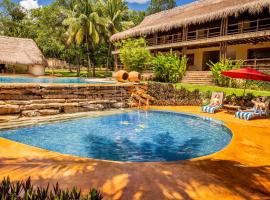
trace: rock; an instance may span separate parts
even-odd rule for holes
[[[6,101],[7,104],[20,105],[27,105],[31,104],[31,101],[19,100],[10,100]]]
[[[26,111],[22,111],[22,116],[29,117],[33,117],[40,116],[40,112],[37,110],[24,110]]]
[[[89,104],[91,105],[84,106],[82,107],[86,109],[86,111],[95,111],[102,110],[106,108],[104,105],[100,104]]]
[[[4,101],[0,101],[0,105],[5,105],[7,103]]]
[[[87,108],[79,107],[80,106],[75,106],[65,105],[64,108],[64,112],[67,113],[73,113],[80,112],[84,112],[88,111]]]
[[[6,114],[15,114],[20,113],[20,107],[17,105],[13,105],[8,104],[4,105],[0,105],[0,113],[1,115]]]
[[[58,109],[41,109],[43,110],[39,110],[39,113],[42,115],[55,115],[60,113],[60,110]]]
[[[55,103],[65,103],[66,100],[64,99],[43,99],[41,100],[32,100],[31,102],[34,104],[40,104]]]
[[[27,105],[22,108],[24,110],[36,110],[45,109],[54,108],[59,109],[63,108],[64,104],[60,103],[50,103],[46,104],[35,104]]]
[[[128,106],[126,103],[122,102],[116,102],[118,103],[113,103],[112,106],[114,108],[127,108]]]

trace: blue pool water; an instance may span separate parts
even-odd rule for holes
[[[213,153],[225,147],[231,141],[231,133],[229,129],[223,126],[221,122],[203,118],[196,116],[172,112],[154,111],[133,111],[128,113],[118,114],[93,118],[84,118],[63,122],[26,127],[18,129],[1,131],[0,136],[9,139],[30,145],[66,154],[99,159],[119,161],[134,161],[138,162],[151,161],[173,161],[193,158]]]
[[[102,82],[97,82],[91,81],[91,82],[84,80],[86,79],[76,78],[40,78],[22,77],[0,77],[0,83],[66,83],[70,84],[74,83],[78,84],[89,83],[93,83],[93,84],[97,83],[101,83]]]

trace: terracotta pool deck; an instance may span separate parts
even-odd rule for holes
[[[13,179],[21,179],[31,176],[35,184],[44,185],[48,182],[52,183],[59,182],[62,187],[69,187],[75,185],[85,191],[91,187],[96,187],[100,189],[105,199],[126,199],[130,200],[141,199],[149,199],[153,200],[166,199],[194,199],[198,200],[221,199],[227,199],[231,200],[236,199],[270,199],[270,119],[263,119],[248,121],[235,119],[233,115],[222,112],[215,114],[206,114],[200,113],[199,107],[152,107],[159,109],[165,109],[198,114],[211,117],[216,119],[223,120],[233,133],[233,137],[231,142],[226,148],[221,151],[211,155],[191,160],[173,162],[151,163],[134,163],[112,162],[81,158],[51,152],[0,138],[0,177],[9,176]]]

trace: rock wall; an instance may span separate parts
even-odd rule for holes
[[[167,83],[149,82],[148,85],[147,90],[147,94],[154,98],[155,99],[152,103],[153,105],[166,106],[201,106],[203,101],[203,98],[201,93],[197,90],[192,91],[192,92],[185,89],[186,88],[181,88],[179,89],[175,88],[173,84]]]
[[[78,85],[38,84],[0,84],[0,115],[17,114],[21,116],[28,116],[51,115],[62,113],[69,113],[99,110],[114,108],[127,107],[132,92],[135,86],[131,84],[125,85],[121,84],[113,85],[88,85]]]

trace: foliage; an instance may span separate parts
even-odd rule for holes
[[[176,5],[176,1],[174,0],[151,0],[149,7],[148,6],[146,13],[147,11],[147,15],[150,15],[161,11],[170,9],[175,7]]]
[[[243,94],[243,89],[232,88],[215,86],[213,85],[200,85],[192,84],[178,83],[177,82],[176,87],[179,88],[183,87],[190,91],[199,90],[203,93],[207,93],[207,91],[210,95],[213,92],[223,92],[227,94],[225,95],[229,95],[234,94],[238,96],[242,96]],[[267,90],[263,91],[247,89],[246,92],[249,93],[253,94],[255,96],[270,96],[270,90]]]
[[[237,69],[240,68],[243,64],[242,60],[237,62],[227,59],[226,60],[215,63],[214,64],[211,60],[208,64],[212,73],[214,77],[214,79],[217,85],[224,86],[226,86],[235,87],[236,83],[236,81],[227,77],[226,77],[221,74],[223,70],[224,71],[233,69]]]
[[[159,54],[155,57],[153,58],[151,62],[155,76],[156,80],[163,82],[167,82],[174,83],[179,82],[182,78],[186,70],[187,62],[187,58],[185,57],[180,58],[175,54],[171,51],[167,54]]]
[[[144,38],[141,38],[137,39],[129,39],[125,40],[120,43],[116,45],[120,48],[119,51],[120,59],[126,70],[131,71],[135,71],[142,72],[150,61],[151,57],[150,51],[146,48],[146,42]]]
[[[54,185],[52,190],[49,189],[49,184],[45,187],[34,187],[32,183],[31,184],[31,180],[29,177],[25,182],[24,180],[20,181],[12,182],[10,181],[9,177],[5,178],[4,179],[0,184],[0,199],[3,200],[19,200],[23,199],[28,200],[38,200],[36,199],[45,200],[45,199],[50,200],[56,199],[63,200],[100,200],[103,198],[99,191],[93,188],[89,192],[86,196],[83,196],[79,190],[75,187],[74,186],[72,190],[65,189],[67,190],[63,190],[59,188],[58,182],[55,186]]]
[[[93,0],[56,0],[49,5],[40,7],[36,9],[26,10],[19,5],[16,1],[8,0],[0,1],[0,35],[29,38],[34,39],[46,58],[57,58],[78,66],[78,72],[81,65],[88,66],[96,66],[100,67],[105,65],[108,67],[113,67],[113,59],[111,55],[112,45],[109,39],[111,35],[124,30],[139,23],[143,17],[143,12],[129,11],[127,4],[124,0],[109,0],[105,1]]]
[[[133,10],[129,10],[128,13],[128,19],[132,21],[134,24],[135,25],[137,25],[141,23],[145,16],[145,11],[139,11]]]

